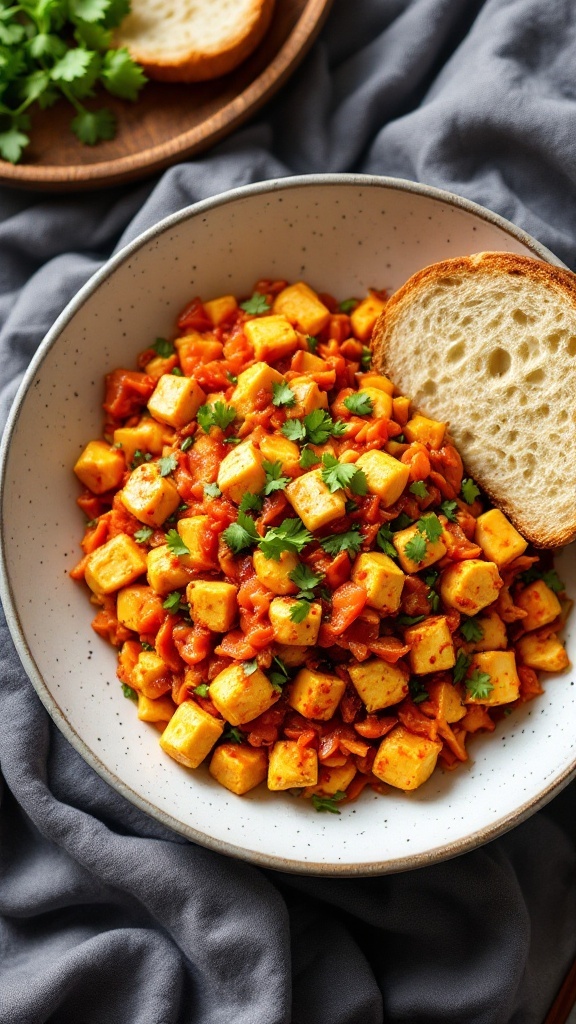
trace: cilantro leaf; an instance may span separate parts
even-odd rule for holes
[[[458,507],[457,502],[453,500],[446,500],[441,503],[440,507],[441,511],[446,517],[449,521],[453,522],[457,522],[457,518],[456,514]]]
[[[461,489],[463,500],[468,504],[472,504],[480,494],[480,490],[471,478],[466,478],[462,480]]]
[[[262,466],[266,474],[266,482],[262,493],[267,496],[279,490],[284,490],[287,484],[290,483],[290,477],[282,476],[282,463],[279,461],[272,463],[263,459]]]
[[[374,405],[373,401],[366,392],[360,391],[350,395],[344,399],[344,405],[351,413],[358,415],[372,415]]]
[[[281,429],[282,434],[290,440],[297,442],[302,441],[306,438],[306,429],[302,421],[296,418],[292,419],[288,419],[282,426]]]
[[[97,59],[97,54],[83,47],[79,46],[67,50],[65,54],[52,66],[50,73],[52,80],[59,82],[71,83],[84,78],[91,70]]]
[[[412,701],[416,704],[429,700],[429,693],[421,680],[417,678],[411,678],[409,682],[409,690]]]
[[[107,28],[113,28],[119,25],[122,20],[130,13],[130,0],[111,0],[105,16],[104,23]]]
[[[137,530],[134,535],[134,539],[139,543],[146,543],[150,538],[154,532],[152,528],[147,526],[144,526]]]
[[[396,617],[396,621],[399,625],[407,627],[417,624],[425,619],[426,615],[418,615],[412,616],[405,614],[400,614]]]
[[[182,602],[182,595],[178,590],[176,590],[169,593],[165,598],[162,604],[162,607],[171,613],[175,613],[180,610],[182,603],[187,607],[186,602]]]
[[[478,700],[485,700],[493,690],[494,686],[491,681],[491,677],[488,673],[484,673],[476,669],[466,680],[465,684],[468,692],[471,697]]]
[[[418,520],[417,525],[419,532],[425,534],[429,541],[433,543],[439,539],[443,532],[443,527],[436,514],[432,512],[433,513],[427,513]]]
[[[256,658],[242,662],[242,666],[243,670],[245,676],[249,677],[257,671],[258,667],[257,659]]]
[[[350,298],[342,301],[339,305],[339,311],[346,314],[350,314],[359,304],[359,300],[354,298]]]
[[[100,141],[109,140],[113,138],[116,132],[116,119],[114,114],[105,107],[93,112],[82,110],[71,122],[71,128],[81,142],[87,145],[94,145]]]
[[[69,7],[71,19],[74,21],[78,20],[90,23],[101,21],[107,11],[110,4],[110,0],[69,0]]]
[[[453,681],[455,685],[462,682],[466,675],[470,666],[472,659],[470,656],[466,655],[464,651],[459,650],[455,665],[453,671]]]
[[[8,162],[15,164],[19,161],[23,151],[28,145],[30,141],[29,136],[21,132],[16,127],[12,127],[8,129],[0,132],[0,156]]]
[[[224,431],[237,417],[237,413],[235,408],[228,406],[223,401],[216,401],[213,405],[205,404],[198,409],[197,416],[197,420],[205,433],[209,433],[211,427],[216,426]]]
[[[310,443],[319,445],[325,443],[330,436],[340,436],[346,431],[346,425],[339,421],[334,421],[330,415],[323,409],[316,409],[304,417],[304,425],[307,439]]]
[[[417,497],[424,499],[428,497],[428,491],[423,481],[419,480],[414,482],[409,486],[409,491]]]
[[[358,470],[352,463],[340,463],[333,455],[325,454],[322,458],[322,467],[321,475],[330,492],[333,493],[340,489],[348,486]]]
[[[122,682],[121,686],[124,697],[131,700],[136,701],[138,700],[138,696],[137,692],[133,688],[126,684]]]
[[[283,661],[278,656],[273,656],[271,670],[268,675],[269,680],[273,688],[278,692],[282,692],[282,688],[289,679],[289,673]]]
[[[246,512],[251,511],[260,512],[263,505],[263,498],[259,495],[249,492],[245,492],[240,502],[239,507],[239,512]]]
[[[310,602],[305,599],[300,599],[290,606],[289,615],[291,621],[298,623],[302,622],[308,616],[310,609]]]
[[[565,590],[565,585],[559,577],[556,571],[552,569],[546,572],[542,576],[543,582],[555,593],[559,593]]]
[[[406,528],[412,523],[412,519],[405,512],[401,512],[397,518],[390,524],[393,532],[397,532]]]
[[[231,384],[237,384],[238,380],[238,376],[234,374],[227,370],[226,375],[226,376],[228,380]]]
[[[365,372],[370,370],[372,359],[372,354],[370,348],[367,346],[363,346],[361,358],[360,362],[361,370]]]
[[[300,553],[306,545],[314,539],[312,534],[306,529],[299,518],[287,518],[279,526],[269,529],[264,537],[260,541],[259,545],[260,549],[266,557],[278,561],[283,551]]]
[[[178,366],[174,366],[170,371],[172,375],[181,377],[184,376],[182,369]]]
[[[239,510],[236,523],[231,524],[222,534],[225,541],[233,553],[236,554],[261,540],[257,531],[253,520],[247,515],[243,511]]]
[[[167,358],[174,354],[175,348],[173,342],[161,337],[157,337],[155,341],[151,346],[158,356],[163,358]]]
[[[199,696],[205,698],[209,696],[209,685],[203,682],[194,688],[194,693]]]
[[[318,345],[318,338],[313,336],[307,335],[306,339],[308,346],[309,350],[313,353],[315,353]]]
[[[271,307],[267,301],[266,296],[256,291],[249,299],[241,303],[240,304],[240,308],[251,315],[257,315],[265,313],[269,311]]]
[[[413,537],[405,544],[405,553],[411,561],[417,564],[421,563],[424,559],[426,555],[426,550],[427,546],[425,537],[420,533],[415,533]]]
[[[290,386],[285,380],[281,382],[274,382],[272,385],[273,397],[272,401],[275,406],[280,407],[293,407],[296,403],[296,395]]]
[[[204,485],[204,495],[210,497],[216,498],[221,496],[222,492],[219,487],[217,483],[210,483]]]
[[[472,642],[474,643],[482,639],[484,635],[484,629],[474,617],[466,618],[461,624],[460,631],[467,642]]]
[[[190,551],[175,528],[168,531],[166,538],[166,543],[172,553],[179,557],[189,555]]]
[[[297,597],[310,600],[313,598],[313,589],[318,586],[324,577],[323,573],[317,574],[305,564],[299,563],[294,570],[289,573],[288,578],[298,587],[299,593]]]
[[[229,726],[222,734],[222,739],[227,742],[242,743],[244,739],[244,735],[241,730],[236,727]]]
[[[341,813],[337,806],[338,803],[346,799],[346,793],[342,791],[336,791],[332,796],[328,797],[317,794],[312,794],[312,804],[317,812],[327,812],[337,814]]]
[[[376,537],[376,542],[378,546],[385,554],[394,559],[398,559],[398,553],[392,542],[392,531],[388,525],[384,524],[379,530]]]
[[[159,473],[161,477],[166,477],[176,470],[178,466],[178,460],[175,454],[171,454],[160,458],[158,462]]]
[[[126,48],[114,50],[108,50],[103,59],[101,74],[101,79],[108,92],[115,96],[132,101],[136,100],[139,92],[147,80],[141,67],[135,63]]]
[[[320,457],[310,447],[306,446],[302,448],[302,449],[299,461],[300,468],[307,469],[314,465],[318,464],[320,461]]]
[[[335,555],[345,550],[351,554],[357,554],[362,546],[363,539],[359,531],[359,527],[354,526],[351,530],[325,538],[321,538],[319,542],[324,550],[331,555]]]

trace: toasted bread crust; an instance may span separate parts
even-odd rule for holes
[[[372,337],[373,364],[410,396],[410,373],[404,368],[402,380],[398,379],[395,331],[410,306],[425,293],[431,293],[440,282],[463,275],[490,275],[504,290],[509,278],[522,276],[529,282],[537,282],[552,292],[554,301],[568,306],[576,320],[576,276],[569,271],[522,255],[500,252],[483,252],[471,256],[449,259],[427,267],[413,275],[390,299],[375,326]],[[573,421],[565,430],[566,447],[557,459],[574,482],[574,511],[571,522],[558,523],[542,501],[542,514],[539,523],[534,522],[533,507],[525,509],[518,499],[511,499],[495,482],[489,469],[476,459],[473,476],[494,504],[504,512],[522,534],[536,547],[549,548],[562,546],[576,539],[576,429]],[[462,412],[456,410],[449,427],[457,436],[457,443],[465,465],[467,460],[466,427]],[[576,409],[576,366],[572,377],[568,360],[558,365],[563,378],[564,387],[570,393]],[[435,408],[435,397],[431,395],[418,403],[421,412],[435,418],[443,418]],[[472,395],[475,382],[464,365],[457,373],[461,374],[459,382],[463,390]],[[435,350],[433,341],[426,349],[426,373],[433,378],[435,370]],[[526,488],[540,486],[544,495],[547,466],[538,466],[537,483],[526,484]],[[514,413],[506,409],[506,426],[515,425]],[[475,427],[476,435],[482,437],[482,425]],[[494,443],[487,430],[486,444]],[[487,347],[491,340],[488,335],[484,341]],[[415,394],[414,380],[412,390]]]

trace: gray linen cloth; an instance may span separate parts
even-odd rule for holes
[[[501,839],[469,855],[427,869],[371,880],[329,880],[267,873],[192,845],[125,802],[90,769],[55,729],[28,682],[2,623],[1,637],[0,1024],[289,1024],[540,1024],[576,951],[575,786],[569,787],[544,810]],[[60,197],[0,190],[0,412],[3,422],[23,372],[44,334],[68,300],[113,251],[165,215],[235,185],[296,173],[352,170],[401,176],[452,189],[516,221],[576,269],[576,4],[563,0],[336,0],[324,31],[294,78],[253,123],[198,159],[173,167],[156,180],[114,191]]]

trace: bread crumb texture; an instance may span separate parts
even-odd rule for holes
[[[576,338],[576,278],[569,272],[526,257],[505,253],[484,253],[436,264],[415,275],[391,298],[375,329],[373,340],[375,362],[425,414],[446,422],[462,455],[467,469],[528,539],[540,546],[557,546],[576,537],[576,397],[575,374]]]

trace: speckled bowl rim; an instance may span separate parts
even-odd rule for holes
[[[260,867],[288,873],[348,877],[365,877],[405,871],[427,866],[467,853],[495,839],[519,824],[545,805],[576,776],[576,754],[573,762],[537,796],[520,805],[516,810],[462,839],[440,845],[419,854],[358,865],[353,863],[314,863],[263,854],[213,838],[177,820],[139,795],[102,763],[72,726],[52,696],[29,648],[18,616],[6,567],[3,516],[4,485],[10,444],[29,387],[50,350],[69,323],[99,286],[128,258],[164,232],[186,220],[246,197],[313,186],[348,187],[356,185],[411,193],[463,210],[503,230],[529,249],[535,257],[556,266],[568,269],[553,253],[526,232],[501,216],[463,197],[432,186],[392,177],[356,174],[314,174],[267,180],[233,189],[191,205],[163,219],[122,248],[96,272],[67,305],[41,343],[26,372],[13,402],[0,446],[0,594],[10,632],[21,661],[39,697],[60,731],[83,758],[108,784],[130,802],[172,831],[218,853],[244,860]]]

